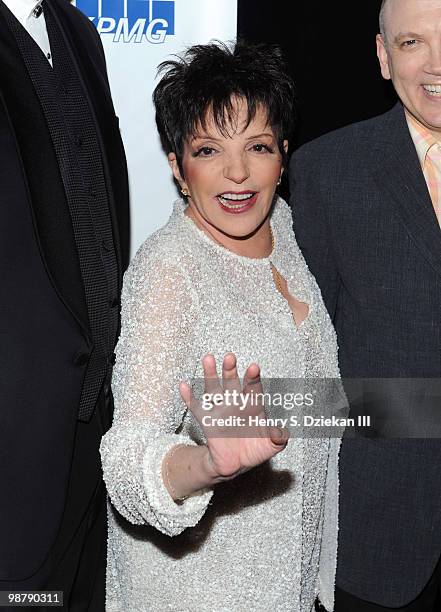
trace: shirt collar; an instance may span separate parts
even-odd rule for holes
[[[435,145],[439,144],[438,142],[426,128],[419,122],[405,109],[405,114],[410,134],[414,143],[421,166],[423,169],[425,164],[426,158],[431,148]]]
[[[41,4],[42,0],[4,0],[5,4],[23,26],[25,26],[27,20],[32,14],[35,8],[40,4]]]

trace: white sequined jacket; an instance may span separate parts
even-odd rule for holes
[[[333,610],[337,539],[339,439],[291,438],[286,449],[268,462],[236,478],[178,504],[169,496],[161,477],[162,459],[176,443],[203,444],[200,430],[179,395],[178,382],[203,376],[201,358],[210,351],[220,368],[224,354],[232,350],[237,356],[240,376],[252,361],[260,364],[263,378],[339,377],[336,338],[317,285],[307,267],[293,235],[291,213],[287,204],[278,198],[272,211],[271,224],[276,244],[269,258],[255,259],[239,256],[215,243],[184,214],[185,204],[179,200],[168,223],[144,242],[125,275],[122,302],[122,326],[113,381],[115,409],[114,424],[102,440],[101,451],[104,476],[110,497],[107,590],[108,612],[214,612],[277,611],[311,612],[317,594],[329,612]],[[290,293],[309,305],[309,315],[297,328],[288,304],[275,287],[270,266],[271,262],[287,281]]]

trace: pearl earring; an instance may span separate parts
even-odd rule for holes
[[[190,195],[188,190],[184,188],[180,190],[182,191],[181,192],[184,197],[189,197]]]

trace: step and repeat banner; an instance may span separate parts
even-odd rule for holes
[[[194,44],[205,43],[213,39],[232,42],[236,37],[237,13],[237,0],[77,0],[73,3],[88,16],[100,34],[106,55],[108,71],[115,109],[119,119],[128,162],[131,202],[132,226],[132,256],[147,236],[166,222],[177,194],[165,155],[162,151],[156,131],[151,95],[154,88],[157,67],[160,62]]]

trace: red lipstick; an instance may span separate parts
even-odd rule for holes
[[[257,201],[258,193],[250,190],[240,191],[241,192],[230,191],[219,194],[216,198],[222,210],[227,213],[236,215],[241,214],[249,210]],[[231,195],[248,195],[249,197],[242,200],[234,200],[224,196]]]

